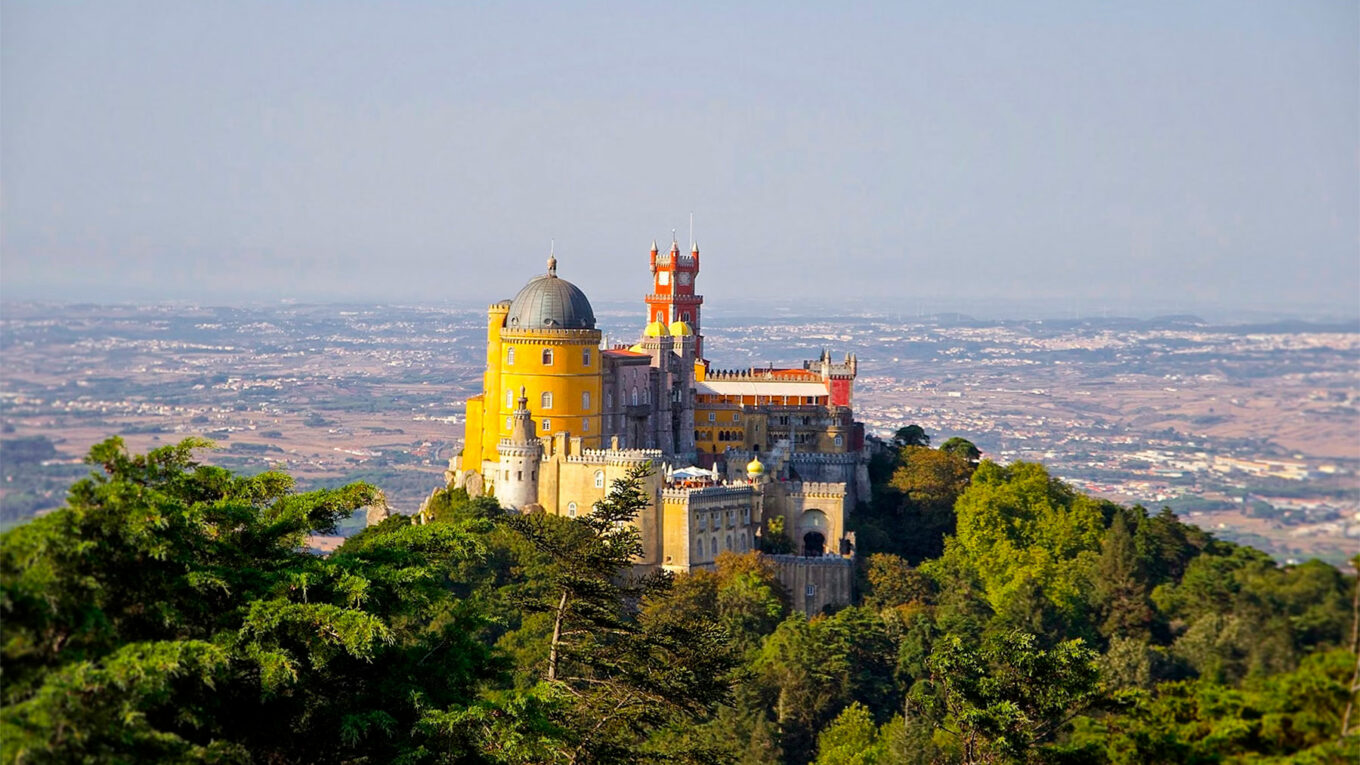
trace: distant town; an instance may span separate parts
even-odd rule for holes
[[[990,460],[1038,460],[1081,491],[1128,503],[1172,507],[1180,516],[1224,538],[1256,545],[1285,561],[1315,556],[1339,563],[1360,545],[1360,328],[1297,323],[1213,326],[1190,316],[1145,320],[982,321],[959,315],[903,318],[893,315],[800,316],[793,310],[757,320],[714,312],[706,318],[706,348],[726,365],[777,366],[816,357],[824,346],[858,354],[855,416],[881,437],[911,422],[923,426],[936,443],[955,435],[974,441]],[[382,488],[396,511],[411,512],[443,481],[446,463],[461,447],[463,401],[479,390],[484,363],[484,311],[434,307],[285,305],[269,308],[62,305],[12,302],[0,318],[4,365],[0,383],[0,522],[7,526],[60,505],[67,485],[90,469],[79,461],[91,444],[116,433],[139,452],[197,434],[218,443],[204,460],[248,472],[277,466],[298,478],[300,489],[366,479]],[[600,310],[599,323],[611,342],[633,341],[639,319],[632,312]]]

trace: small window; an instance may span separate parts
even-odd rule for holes
[[[508,408],[513,407],[514,403],[513,396],[513,391],[507,388],[505,397],[506,399],[506,407]]]
[[[649,403],[649,389],[644,389],[642,393],[642,403],[645,404]]]
[[[542,429],[546,434],[551,428],[551,420],[545,417],[542,421]]]
[[[507,417],[505,421],[505,428],[508,430],[512,428],[512,417]]]
[[[591,408],[591,395],[589,391],[586,391],[582,393],[581,401],[582,399],[582,408],[587,411]]]
[[[706,529],[706,520],[707,516],[703,514],[696,515],[697,529],[701,531]],[[700,544],[702,545],[702,540],[700,540]]]
[[[834,439],[834,443],[836,447],[842,447],[844,444],[844,439],[842,435],[837,435]]]
[[[518,481],[522,481],[523,479],[522,474],[522,470],[520,471],[516,471],[516,480]]]
[[[567,515],[572,518],[576,517],[577,513],[577,503],[573,502],[569,502],[567,508]]]
[[[553,363],[553,353],[552,349],[544,349],[542,352],[542,364],[545,366],[551,366]]]
[[[740,422],[740,413],[735,411],[732,415],[732,421],[735,423]]]
[[[612,391],[605,391],[605,404],[607,409],[612,409],[613,405],[612,395]]]
[[[541,396],[541,409],[551,409],[553,404],[552,392],[544,392]]]
[[[807,584],[805,588],[805,597],[810,598],[815,597],[816,593],[816,584]]]
[[[506,357],[506,361],[507,365],[513,365],[515,362],[515,348],[512,346],[507,348]]]
[[[632,405],[636,407],[639,403],[639,399],[638,392],[635,386],[632,390]]]
[[[682,321],[689,323],[691,320],[691,314],[688,312],[682,312]]]
[[[594,475],[594,484],[595,488],[604,488],[605,482],[604,471],[596,471]]]
[[[748,544],[746,535],[744,533],[739,535],[739,547],[740,551],[745,552],[747,549]]]
[[[592,360],[592,349],[588,348],[584,348],[582,352],[582,365],[586,367],[590,367]]]
[[[587,433],[591,430],[589,426],[590,422],[588,418],[582,420],[581,426],[583,433]]]
[[[716,412],[708,412],[708,421],[712,423],[716,422]]]
[[[696,552],[697,550],[696,558],[702,558],[704,555],[704,543],[702,539],[696,540]]]
[[[730,550],[732,549],[732,535],[728,534],[725,539],[726,544],[725,549]]]

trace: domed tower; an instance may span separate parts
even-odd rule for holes
[[[521,424],[530,439],[565,433],[581,438],[584,448],[599,448],[602,442],[601,398],[602,382],[601,338],[589,300],[579,288],[557,275],[557,259],[550,254],[546,273],[529,281],[512,300],[495,303],[488,308],[487,364],[482,393],[467,400],[464,450],[451,461],[449,474],[454,483],[477,495],[488,485],[505,486],[506,469],[499,465],[501,441],[510,438],[516,426],[516,395],[528,401],[518,408],[525,412],[531,402],[538,421],[526,417]]]
[[[577,286],[558,277],[556,257],[549,257],[547,273],[528,282],[510,302],[501,333],[500,390],[496,392],[509,410],[515,392],[522,390],[538,416],[534,437],[545,437],[564,432],[581,437],[586,448],[599,448],[601,441],[602,367],[599,349],[601,338],[589,300]],[[506,417],[494,424],[502,438],[509,436],[514,417]]]
[[[511,415],[512,427],[509,436],[500,440],[498,446],[499,464],[494,481],[496,497],[502,506],[514,510],[521,510],[538,501],[538,474],[542,452],[540,439],[535,436],[535,424],[528,409],[528,400],[525,389],[521,388],[516,408]]]

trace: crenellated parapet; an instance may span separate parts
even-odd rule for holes
[[[816,452],[796,452],[789,455],[789,460],[796,464],[825,464],[846,465],[858,463],[862,458],[860,454],[853,452],[838,453]]]
[[[650,462],[659,467],[663,458],[663,452],[658,449],[583,449],[579,453],[568,455],[565,460],[570,463],[597,465],[633,466]]]
[[[731,483],[725,483],[699,487],[670,487],[662,490],[662,498],[687,503],[691,505],[700,504],[722,504],[737,499],[746,500],[755,490],[751,484]]]
[[[785,484],[789,495],[803,497],[821,497],[837,499],[843,499],[847,493],[847,487],[846,483],[836,482],[793,481]]]

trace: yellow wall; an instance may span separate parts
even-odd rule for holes
[[[498,363],[500,367],[498,397],[502,407],[507,397],[518,399],[522,387],[528,400],[528,407],[539,429],[538,436],[567,432],[584,439],[584,448],[601,448],[602,379],[598,332],[582,333],[583,337],[566,339],[537,337],[530,331],[503,335]],[[497,439],[510,435],[503,413],[493,426],[488,422],[488,432],[494,427]],[[553,351],[552,364],[543,364],[543,350]],[[551,408],[543,408],[543,393],[552,393]],[[514,363],[508,362],[511,348],[514,352]],[[589,351],[589,364],[585,364],[584,351]],[[588,406],[582,397],[586,392],[590,395]],[[543,428],[545,420],[550,427]]]
[[[479,394],[469,399],[466,404],[465,419],[465,431],[462,463],[463,469],[471,469],[480,471],[483,458],[483,413],[484,407],[483,396]]]

